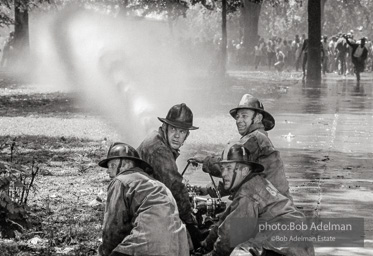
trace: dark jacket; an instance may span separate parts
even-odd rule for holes
[[[106,256],[117,253],[117,255],[167,255],[171,256],[178,255],[189,255],[189,250],[185,225],[181,222],[175,200],[172,196],[171,192],[161,183],[152,178],[142,170],[138,168],[134,168],[120,173],[110,183],[108,189],[107,202],[104,216],[103,229],[103,242],[99,249],[100,255]]]
[[[363,48],[363,50],[362,54],[359,58],[354,56],[356,51],[360,45],[361,44],[354,43],[348,40],[350,39],[346,38],[346,41],[351,48],[352,48],[351,58],[353,65],[354,63],[355,69],[359,72],[363,72],[365,68],[365,62],[368,56],[368,51],[366,47]]]
[[[290,255],[305,256],[314,255],[313,246],[304,248],[300,247],[294,248],[281,245],[281,247],[273,243],[270,239],[282,232],[277,230],[274,234],[273,231],[266,231],[258,232],[257,225],[265,222],[282,223],[281,220],[302,220],[305,216],[298,211],[291,200],[283,195],[266,179],[259,175],[252,173],[246,178],[232,195],[232,202],[219,219],[219,224],[213,228],[207,239],[208,243],[215,239],[213,250],[211,255],[216,256],[224,256],[229,255],[236,246],[240,245],[240,250],[243,251],[247,246],[254,247],[259,250],[265,249],[277,252],[286,255],[291,252],[296,252],[296,254],[288,254]]]
[[[249,132],[238,141],[243,144],[246,149],[250,152],[250,161],[256,162],[262,164],[264,167],[264,173],[266,177],[276,188],[282,194],[291,199],[289,188],[289,184],[285,175],[284,165],[279,152],[274,147],[268,136],[267,132],[264,130],[264,126],[261,124],[253,124],[250,128]],[[216,156],[206,158],[203,165],[204,171],[212,173],[216,175],[221,172],[219,164],[221,158]],[[227,191],[222,191],[222,195],[227,195]]]
[[[167,188],[169,188],[177,203],[181,220],[188,224],[194,223],[194,220],[192,216],[192,208],[189,199],[189,195],[186,187],[182,182],[183,178],[179,172],[176,164],[176,160],[179,155],[179,152],[171,148],[166,141],[166,135],[160,126],[159,130],[152,133],[141,143],[137,150],[141,158],[152,166],[154,171],[153,175],[155,179],[165,184]]]

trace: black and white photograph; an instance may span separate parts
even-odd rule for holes
[[[0,0],[0,256],[313,256],[373,256],[373,0]]]

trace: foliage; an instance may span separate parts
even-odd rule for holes
[[[353,29],[356,38],[364,36],[368,36],[372,40],[373,32],[373,14],[371,10],[373,9],[373,1],[369,0],[336,0],[332,1],[328,0],[325,6],[325,17],[323,27],[326,34],[331,35],[335,35],[340,32],[346,33]]]
[[[277,3],[274,5],[266,1],[263,5],[259,23],[259,34],[265,38],[269,38],[273,36],[277,36],[289,39],[293,39],[295,34],[302,34],[307,32],[307,20],[304,18],[307,17],[307,7],[302,2],[298,2],[294,0],[290,0],[285,2]],[[291,34],[288,33],[292,30]]]
[[[39,168],[33,160],[30,167],[17,163],[14,158],[14,155],[16,151],[16,138],[8,140],[1,144],[2,148],[10,147],[10,162],[0,161],[0,215],[1,219],[0,224],[1,232],[3,237],[14,237],[14,230],[23,230],[27,225],[27,201],[31,187],[34,188],[34,181],[37,174],[38,174]]]
[[[186,18],[177,20],[180,23],[185,23],[187,30],[183,31],[185,34],[185,38],[192,38],[190,39],[198,38],[204,41],[213,39],[215,35],[219,33],[221,29],[220,23],[221,23],[221,11],[210,11],[205,8],[200,4],[196,4],[188,9],[186,14]]]
[[[354,0],[350,1],[342,0],[326,0],[322,26],[323,30],[322,33],[327,35],[330,37],[341,32],[346,33],[353,29],[357,38],[364,36],[373,37],[373,13],[369,10],[373,10],[373,2],[369,0]],[[288,1],[276,1],[275,6],[269,1],[263,2],[262,12],[259,23],[259,34],[265,38],[268,38],[272,36],[278,36],[289,39],[293,38],[295,34],[307,34],[308,29],[307,16],[308,18],[306,1],[300,1],[290,0]]]

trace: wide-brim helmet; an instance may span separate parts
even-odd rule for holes
[[[249,150],[244,147],[244,145],[237,143],[228,143],[223,152],[222,155],[220,163],[228,163],[232,162],[246,164],[252,167],[253,171],[256,172],[262,172],[264,169],[263,165],[257,163],[250,160],[250,154]]]
[[[249,94],[245,94],[242,98],[237,107],[230,110],[230,112],[229,112],[233,118],[235,118],[238,110],[241,109],[248,109],[256,111],[262,114],[263,116],[262,122],[266,131],[273,129],[275,125],[275,120],[271,114],[264,110],[264,107],[262,103],[255,97]]]
[[[108,163],[110,160],[117,159],[127,159],[132,160],[137,163],[138,167],[142,169],[147,172],[152,172],[152,168],[148,163],[141,159],[137,151],[131,146],[125,143],[117,142],[113,144],[109,148],[106,159],[101,160],[98,165],[104,168],[108,168]]]
[[[166,117],[167,118],[162,118],[158,117],[158,119],[162,122],[178,128],[190,130],[195,130],[199,128],[194,126],[193,125],[193,114],[189,107],[184,103],[174,105],[169,111]]]

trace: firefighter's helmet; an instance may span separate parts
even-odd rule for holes
[[[263,117],[262,122],[266,131],[271,130],[275,125],[275,120],[271,114],[264,110],[264,107],[262,103],[255,97],[249,94],[245,94],[242,98],[237,107],[230,110],[230,113],[233,118],[236,118],[237,111],[240,109],[248,109],[256,111],[263,115]]]
[[[198,127],[193,126],[193,114],[191,110],[185,103],[181,103],[181,104],[174,105],[169,111],[166,117],[167,118],[162,118],[158,117],[158,119],[162,122],[173,126],[179,128],[183,129],[192,130],[198,129]]]
[[[132,160],[137,163],[138,167],[149,173],[150,172],[152,172],[152,168],[148,163],[141,159],[137,151],[131,146],[125,143],[117,142],[113,144],[109,148],[106,159],[103,160],[99,162],[99,166],[104,168],[108,168],[108,162],[113,159],[128,159]]]

